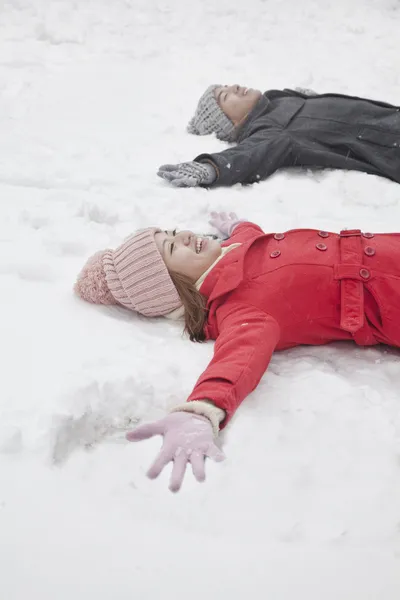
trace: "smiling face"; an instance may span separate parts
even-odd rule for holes
[[[214,91],[215,97],[220,107],[228,118],[232,121],[235,126],[240,125],[257,103],[262,94],[261,91],[250,88],[242,87],[236,84],[229,86],[218,86]]]
[[[187,276],[195,283],[205,271],[212,265],[222,252],[221,247],[218,241],[197,235],[190,231],[184,231],[177,233],[174,231],[163,231],[155,233],[155,241],[158,249],[168,269]]]

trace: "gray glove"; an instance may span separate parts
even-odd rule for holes
[[[157,173],[158,176],[168,181],[173,185],[177,187],[192,187],[211,184],[217,177],[216,171],[210,163],[202,163],[192,161],[174,165],[167,164],[160,167]]]

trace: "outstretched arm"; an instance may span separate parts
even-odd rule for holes
[[[221,313],[218,317],[219,335],[215,345],[214,357],[199,379],[187,402],[174,408],[172,413],[160,421],[140,426],[126,436],[129,441],[139,441],[157,434],[162,435],[164,439],[162,449],[148,472],[149,478],[155,478],[169,462],[174,462],[170,482],[170,491],[178,491],[182,484],[187,464],[191,463],[193,472],[198,482],[205,479],[205,458],[209,457],[217,461],[223,460],[224,456],[215,443],[219,428],[225,426],[241,402],[257,385],[267,367],[279,339],[279,326],[273,318],[253,307],[246,305],[236,305],[227,310],[221,307]]]
[[[278,343],[280,335],[280,329],[276,319],[252,306],[236,304],[228,308],[223,305],[219,308],[217,313],[219,334],[215,344],[213,359],[198,380],[187,402],[206,398],[213,402],[217,407],[225,411],[225,419],[221,426],[225,426],[245,397],[255,389],[268,366],[272,355]]]
[[[271,127],[253,135],[238,144],[219,153],[199,155],[194,161],[175,165],[164,165],[159,168],[158,175],[178,187],[210,186],[223,185],[232,185],[238,183],[253,183],[261,180],[271,175],[278,169],[285,166],[289,166],[290,162],[291,141],[288,135],[275,127]]]
[[[221,185],[227,186],[239,183],[248,184],[257,182],[268,177],[280,168],[290,165],[291,149],[291,138],[287,133],[275,128],[269,128],[254,134],[238,144],[219,153],[198,155],[195,160],[202,163],[209,163],[215,168],[217,176],[212,186]]]

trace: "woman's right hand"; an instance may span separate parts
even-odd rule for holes
[[[233,231],[237,225],[243,222],[246,222],[246,219],[239,219],[236,214],[237,213],[231,212],[228,214],[225,212],[210,212],[211,218],[208,223],[213,226],[221,235],[225,237],[229,237],[232,235]]]
[[[208,418],[184,411],[170,414],[164,418],[155,422],[142,425],[130,432],[126,436],[129,441],[139,441],[150,438],[157,434],[164,437],[162,448],[147,474],[149,478],[153,479],[157,477],[168,463],[174,461],[170,482],[169,489],[174,492],[178,491],[182,484],[186,469],[187,463],[191,463],[193,474],[198,481],[205,481],[205,458],[209,457],[218,462],[224,460],[225,456],[215,443],[212,425]]]

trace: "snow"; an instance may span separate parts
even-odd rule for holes
[[[161,417],[169,407],[184,401],[212,354],[212,344],[196,345],[183,338],[178,324],[161,319],[150,321],[115,308],[89,306],[72,297],[71,288],[77,273],[91,252],[118,244],[129,232],[148,224],[208,231],[207,216],[211,210],[232,210],[273,232],[308,226],[331,230],[358,227],[371,231],[400,230],[400,187],[390,181],[355,172],[283,172],[258,185],[208,191],[201,189],[176,190],[155,176],[158,165],[191,159],[201,152],[224,148],[220,141],[186,135],[185,126],[203,89],[212,82],[239,83],[263,89],[300,86],[365,96],[400,104],[399,3],[395,0],[359,0],[334,2],[264,0],[186,2],[182,0],[13,0],[0,2],[0,295],[1,360],[0,415],[0,597],[5,600],[37,599],[127,599],[132,597],[185,599],[261,597],[276,600],[394,600],[400,597],[400,351],[386,348],[360,348],[340,343],[325,348],[300,348],[276,355],[258,389],[242,405],[222,439],[227,461],[207,466],[207,481],[199,485],[188,472],[182,491],[174,496],[167,490],[168,472],[151,482],[144,475],[159,446],[159,439],[129,445],[123,435],[136,422]]]

